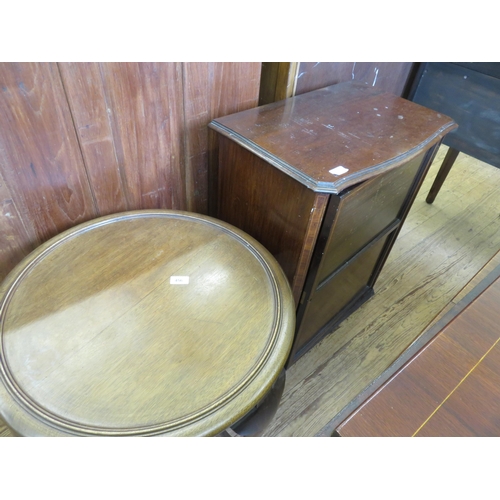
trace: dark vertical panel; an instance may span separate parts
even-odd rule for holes
[[[105,215],[126,210],[128,206],[122,184],[119,167],[114,146],[109,114],[106,102],[98,63],[59,63],[60,70],[68,99],[90,182],[100,215]]]
[[[130,209],[166,208],[186,209],[185,181],[183,167],[182,112],[182,68],[180,63],[101,63],[100,67],[111,120],[114,142],[119,165],[123,173],[124,187]]]
[[[296,91],[295,95],[297,95],[331,85],[351,80],[361,81],[387,92],[400,96],[403,94],[413,63],[409,62],[322,62],[318,63],[312,62],[301,62],[298,73]]]
[[[35,243],[39,243],[67,228],[94,217],[96,212],[83,162],[57,65],[50,63],[2,63],[0,68],[0,159],[3,179],[8,186],[24,224]]]
[[[259,96],[259,105],[263,105],[288,98],[294,95],[297,72],[300,63],[296,62],[262,62]]]
[[[261,63],[210,63],[210,114],[212,119],[228,115],[257,106],[260,85]],[[218,180],[217,175],[218,156],[217,151],[217,138],[215,133],[210,131],[208,144],[210,169],[208,174],[209,204],[209,212],[212,216],[217,214],[217,208],[215,204]]]

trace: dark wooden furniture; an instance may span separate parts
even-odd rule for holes
[[[450,147],[427,197],[427,202],[432,204],[460,152],[500,168],[500,63],[422,63],[409,94],[411,100],[452,117],[459,126],[456,130],[447,135],[443,142]]]
[[[249,425],[240,420],[261,403],[269,391],[279,394],[283,384],[283,375],[279,378],[292,344],[295,319],[291,290],[280,267],[265,248],[240,230],[211,218],[185,212],[159,210],[128,212],[96,219],[60,234],[39,247],[10,273],[0,289],[0,415],[16,434],[27,436],[77,436],[216,435],[236,422],[242,433],[254,434],[268,421],[269,405],[275,412],[276,398],[264,399],[264,420],[252,414]]]
[[[297,331],[289,363],[294,361],[373,294],[373,287],[442,137],[456,126],[450,118],[364,84],[350,82],[329,87],[212,121],[210,125],[219,135],[219,168],[218,217],[244,230],[266,246],[282,266],[291,284],[297,307]]]
[[[337,427],[336,435],[347,437],[352,436],[500,436],[500,334],[499,330],[500,318],[500,266],[495,269],[438,322],[421,336],[430,342],[411,356],[407,362],[378,391],[343,422]]]

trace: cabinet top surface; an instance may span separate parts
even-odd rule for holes
[[[399,166],[437,143],[445,134],[457,127],[454,121],[449,117],[391,94],[383,93],[372,87],[355,82],[346,82],[284,100],[217,119],[210,124],[211,128],[237,142],[314,190],[335,193],[349,186],[383,171]]]
[[[141,435],[167,434],[194,435],[215,434],[242,416],[265,394],[286,361],[294,331],[294,305],[286,279],[274,260],[262,246],[232,226],[203,216],[173,211],[140,211],[105,217],[65,232],[41,246],[15,269],[0,288],[0,411],[9,425],[21,435]]]

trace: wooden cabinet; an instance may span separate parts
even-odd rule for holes
[[[217,217],[244,230],[266,246],[280,263],[292,287],[297,309],[297,327],[289,364],[296,360],[373,294],[373,287],[441,140],[456,124],[448,117],[364,84],[350,82],[332,86],[215,120],[209,126],[219,134]]]

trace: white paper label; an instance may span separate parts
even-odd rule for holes
[[[328,171],[332,174],[335,175],[341,175],[349,171],[348,170],[348,169],[342,166],[338,166]]]
[[[171,276],[170,279],[170,284],[178,285],[189,284],[189,276]]]

